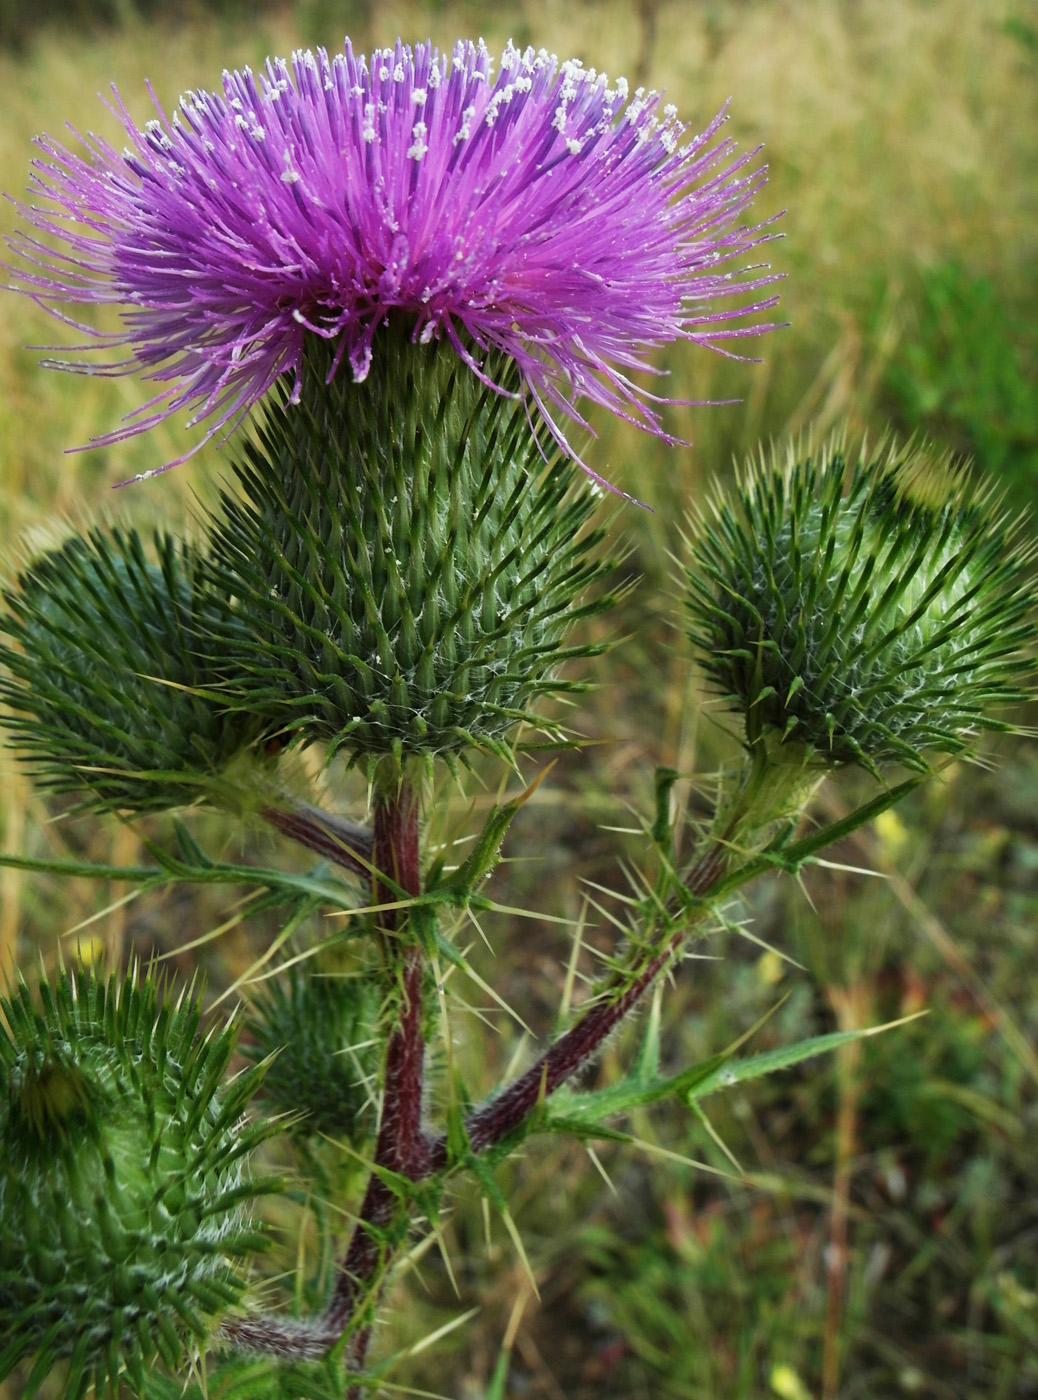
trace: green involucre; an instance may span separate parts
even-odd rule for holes
[[[1035,633],[1024,569],[1028,557],[988,493],[977,489],[940,454],[926,445],[886,446],[871,456],[862,451],[845,488],[847,462],[841,440],[830,440],[817,451],[777,450],[743,472],[732,495],[722,497],[694,520],[685,575],[689,635],[708,677],[744,721],[748,745],[799,747],[808,762],[826,765],[899,763],[926,772],[929,753],[960,753],[984,730],[1008,728],[987,711],[1025,698],[1034,674]]]
[[[198,557],[190,546],[158,533],[149,552],[136,532],[113,529],[74,539],[33,562],[5,595],[6,611],[0,615],[0,696],[14,713],[8,721],[38,782],[57,791],[84,793],[83,805],[105,810],[158,811],[204,799],[221,802],[220,772],[259,732],[255,721],[209,688],[219,683],[210,652],[216,616],[223,613],[221,636],[231,626],[220,603],[204,586]]]
[[[0,1332],[0,1380],[24,1357],[36,1357],[25,1394],[30,1395],[53,1367],[64,1360],[69,1368],[65,1394],[78,1400],[93,1381],[99,1396],[126,1371],[138,1391],[156,1354],[172,1369],[185,1364],[191,1339],[205,1340],[213,1318],[240,1299],[246,1284],[239,1265],[266,1241],[248,1222],[247,1203],[276,1183],[248,1179],[245,1158],[271,1130],[269,1125],[246,1126],[241,1117],[262,1073],[255,1069],[222,1084],[237,1034],[230,1027],[198,1037],[199,1006],[186,998],[162,1005],[152,983],[100,981],[82,972],[40,989],[40,1009],[24,984],[0,1003],[9,1028],[0,1030]]]
[[[321,344],[311,351],[300,404],[269,403],[255,444],[247,445],[235,469],[245,498],[226,493],[212,543],[212,570],[221,588],[236,599],[237,624],[225,650],[243,701],[283,728],[371,761],[383,754],[454,755],[472,745],[506,753],[505,737],[540,695],[574,688],[558,675],[563,662],[600,648],[564,645],[574,622],[609,605],[607,598],[586,599],[587,589],[609,570],[595,554],[602,532],[588,528],[594,508],[593,490],[545,437],[539,444],[525,405],[486,386],[448,345],[413,345],[404,331],[390,327],[377,338],[371,371],[360,385],[340,373],[326,383],[330,353]],[[514,366],[499,356],[485,366],[487,375],[509,390],[520,388]]]
[[[265,1075],[261,1094],[282,1112],[306,1114],[297,1126],[300,1132],[359,1138],[371,1124],[380,1048],[376,1033],[381,996],[375,986],[361,979],[314,974],[309,967],[296,964],[280,977],[266,982],[246,1019],[245,1028],[256,1044],[245,1047],[245,1053],[255,1060],[274,1055]]]

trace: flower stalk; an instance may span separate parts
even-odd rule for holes
[[[260,809],[260,816],[279,833],[303,846],[314,853],[366,879],[371,878],[374,838],[371,828],[341,815],[329,812],[307,803],[297,803],[289,808],[266,805]]]
[[[422,1127],[425,1045],[423,1022],[423,983],[426,969],[419,944],[407,942],[407,912],[391,907],[379,910],[377,926],[387,973],[395,982],[394,1023],[387,1043],[381,1114],[373,1166],[355,1226],[338,1273],[334,1292],[325,1320],[336,1335],[355,1325],[348,1356],[354,1370],[363,1368],[371,1331],[370,1312],[378,1298],[374,1280],[384,1275],[394,1250],[409,1227],[407,1205],[383,1174],[417,1181],[429,1173],[429,1148]],[[421,893],[419,830],[420,797],[417,785],[404,776],[375,786],[372,889],[374,904],[390,906]]]
[[[588,1010],[523,1073],[469,1116],[464,1125],[469,1147],[474,1153],[486,1152],[520,1132],[541,1103],[593,1061],[606,1040],[679,957],[688,935],[688,920],[680,919],[676,930],[669,919],[664,924],[661,938],[644,945],[629,969],[613,975],[597,994]],[[724,845],[714,841],[690,870],[684,880],[685,891],[694,899],[705,899],[726,869]],[[442,1135],[431,1145],[430,1166],[434,1170],[448,1164],[447,1139]],[[669,912],[677,914],[676,904],[672,901]]]

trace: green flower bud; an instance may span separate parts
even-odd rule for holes
[[[0,615],[0,659],[8,673],[0,676],[0,696],[14,713],[9,723],[37,780],[56,791],[85,793],[83,806],[107,810],[154,811],[206,799],[219,805],[231,799],[219,777],[229,763],[258,733],[258,725],[240,710],[221,703],[214,666],[207,657],[219,603],[204,587],[199,560],[191,548],[160,534],[154,538],[155,563],[151,563],[138,533],[116,529],[74,539],[30,565],[5,595],[6,611]]]
[[[841,440],[830,440],[817,454],[789,449],[750,466],[738,479],[733,500],[723,496],[693,521],[685,596],[691,638],[708,677],[744,721],[748,746],[775,758],[779,748],[796,750],[805,764],[819,768],[858,763],[875,773],[879,764],[895,762],[925,772],[933,753],[956,754],[969,747],[980,731],[1009,728],[987,711],[1025,698],[1035,661],[1025,650],[1035,640],[1024,567],[1029,556],[987,492],[976,487],[941,454],[926,445],[887,446],[869,457],[863,449],[845,492],[846,460]]]
[[[247,499],[224,495],[224,520],[214,531],[212,569],[223,590],[236,598],[239,629],[226,646],[246,702],[283,727],[359,757],[454,754],[471,745],[497,750],[537,696],[574,688],[558,676],[562,662],[597,648],[564,644],[575,621],[608,605],[605,598],[586,600],[586,591],[609,567],[594,555],[602,533],[589,528],[594,492],[545,436],[538,444],[525,404],[484,385],[446,342],[419,346],[392,326],[376,339],[371,369],[363,384],[329,374],[330,362],[307,363],[301,402],[291,405],[284,383],[235,469]],[[504,357],[489,357],[485,374],[518,395],[517,370]]]
[[[0,1030],[0,1338],[0,1380],[25,1357],[36,1357],[26,1394],[61,1360],[69,1368],[65,1395],[78,1400],[93,1382],[99,1395],[125,1371],[140,1391],[147,1368],[156,1354],[172,1368],[184,1364],[190,1341],[207,1337],[213,1318],[240,1299],[246,1283],[238,1265],[265,1242],[246,1215],[249,1200],[275,1183],[247,1178],[246,1156],[270,1131],[269,1125],[244,1126],[241,1115],[262,1074],[258,1069],[221,1084],[237,1035],[231,1027],[198,1038],[199,1007],[187,999],[161,1006],[153,984],[112,978],[106,985],[81,972],[42,989],[39,1011],[24,983],[10,1000],[0,999],[8,1027]]]
[[[308,965],[295,964],[282,976],[266,982],[244,1023],[255,1044],[243,1048],[254,1061],[274,1055],[263,1080],[262,1095],[284,1113],[304,1114],[297,1127],[303,1133],[319,1133],[356,1139],[365,1132],[371,1121],[379,1059],[379,1042],[375,1039],[380,1003],[379,990],[369,983],[355,978],[315,975]]]

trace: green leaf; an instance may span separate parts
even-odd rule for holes
[[[118,866],[86,861],[41,859],[10,853],[0,853],[0,865],[40,873],[133,883],[152,888],[181,884],[252,885],[289,897],[306,896],[347,913],[358,913],[356,889],[330,876],[323,879],[267,868],[206,861],[205,865],[195,865],[171,855],[156,844],[146,840],[144,844],[159,864],[151,866]]]
[[[595,1119],[593,1115],[579,1116],[569,1116],[550,1112],[538,1126],[543,1131],[584,1139],[592,1137],[600,1139],[626,1143],[630,1141],[630,1135],[626,1133],[612,1128]]]
[[[212,869],[212,861],[205,855],[187,824],[180,817],[173,819],[174,830],[181,855],[185,863],[207,869]]]
[[[501,1349],[484,1400],[505,1400],[505,1391],[510,1365],[511,1355],[510,1349]]]
[[[813,1057],[836,1049],[845,1044],[880,1034],[908,1023],[928,1013],[922,1011],[879,1026],[833,1033],[809,1038],[788,1046],[722,1065],[694,1085],[688,1094],[689,1101],[698,1100],[722,1089],[791,1067]]]
[[[741,1060],[732,1058],[734,1047],[674,1076],[642,1078],[631,1075],[615,1086],[580,1095],[563,1090],[552,1096],[538,1127],[544,1131],[627,1140],[626,1136],[606,1127],[604,1122],[666,1098],[677,1097],[689,1105],[718,1090],[787,1068],[854,1040],[877,1034],[916,1019],[910,1016],[881,1026],[819,1036]]]
[[[657,1076],[659,1067],[662,985],[657,983],[644,1031],[642,1041],[633,1064],[630,1077],[638,1081],[642,1081]]]
[[[576,1131],[579,1124],[585,1129],[600,1128],[604,1119],[616,1117],[665,1098],[688,1095],[702,1082],[712,1077],[726,1062],[728,1056],[721,1054],[671,1077],[654,1077],[646,1080],[624,1079],[619,1084],[585,1094],[577,1094],[562,1090],[553,1095],[548,1106],[544,1125],[554,1131],[557,1123],[566,1122],[569,1131]]]

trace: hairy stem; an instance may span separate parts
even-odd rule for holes
[[[678,955],[687,934],[683,927],[669,936],[662,945],[646,950],[640,964],[622,976],[616,976],[579,1020],[538,1058],[532,1067],[472,1113],[465,1124],[470,1146],[476,1152],[487,1150],[517,1131],[539,1103],[591,1060],[607,1038]],[[725,872],[726,860],[722,846],[713,845],[685,877],[686,887],[692,895],[705,895]],[[447,1164],[447,1140],[441,1135],[430,1145],[429,1168],[434,1171]]]
[[[429,1146],[421,1127],[424,1057],[422,1002],[423,960],[418,946],[396,947],[403,923],[400,910],[387,909],[379,916],[378,928],[387,962],[395,965],[398,1001],[397,1020],[387,1045],[382,1110],[374,1160],[376,1167],[416,1181],[428,1174]],[[357,1222],[338,1273],[335,1290],[324,1320],[329,1329],[341,1334],[364,1304],[371,1305],[406,1223],[406,1209],[377,1169],[369,1179]],[[382,906],[398,902],[400,894],[417,895],[421,892],[418,828],[419,797],[412,787],[402,784],[392,794],[378,793],[374,804],[373,863],[373,902]],[[355,1369],[362,1368],[370,1336],[370,1321],[364,1319],[351,1341],[348,1358]]]
[[[279,832],[319,855],[365,878],[370,878],[373,859],[374,834],[371,829],[349,819],[304,803],[299,803],[287,810],[265,805],[259,815]]]
[[[407,1238],[410,1206],[376,1173],[372,1174],[327,1312],[306,1324],[256,1314],[223,1322],[221,1336],[245,1349],[300,1359],[324,1353],[352,1326],[347,1358],[356,1371],[363,1365],[370,1335],[372,1314],[394,1256]],[[593,1059],[611,1032],[676,960],[687,937],[688,923],[677,927],[668,921],[655,943],[650,940],[630,967],[605,982],[584,1014],[524,1073],[471,1113],[465,1125],[471,1148],[485,1152],[515,1133],[543,1100]],[[419,949],[405,945],[397,954],[398,1019],[387,1049],[384,1101],[375,1162],[416,1184],[448,1165],[447,1137],[428,1138],[421,1129],[423,1053],[421,994],[423,968]],[[680,878],[689,895],[716,900],[778,864],[794,869],[833,841],[851,833],[923,781],[914,777],[810,836],[731,865],[736,849],[730,824]],[[375,831],[371,836],[371,865],[393,883],[372,879],[378,903],[398,903],[401,894],[420,894],[416,796],[402,788],[390,800],[376,803]],[[343,821],[315,808],[302,808],[301,843],[337,859],[336,852],[317,845]],[[385,909],[378,928],[388,958],[399,941],[401,911]],[[296,836],[296,814],[266,813],[267,819],[290,835]],[[356,833],[355,851],[365,830],[349,825]],[[678,913],[677,902],[667,912]]]
[[[278,1319],[253,1318],[226,1324],[222,1333],[237,1344],[274,1354],[308,1356],[324,1343],[329,1347],[352,1327],[346,1358],[354,1372],[362,1370],[369,1343],[374,1307],[394,1257],[406,1239],[410,1215],[407,1204],[376,1170],[369,1179],[356,1224],[341,1264],[331,1302],[322,1317],[309,1324],[283,1326]],[[595,1057],[605,1040],[681,953],[688,928],[670,926],[660,940],[644,948],[638,961],[624,973],[615,975],[575,1024],[540,1056],[534,1065],[470,1115],[465,1125],[471,1148],[485,1152],[517,1131],[540,1103]],[[447,1137],[427,1138],[421,1127],[424,1051],[421,996],[424,968],[419,947],[407,944],[397,954],[398,1018],[387,1047],[383,1105],[374,1164],[417,1184],[448,1164]],[[403,787],[393,797],[376,802],[372,852],[374,869],[392,883],[373,876],[375,903],[397,904],[401,894],[420,894],[417,795]],[[724,887],[731,853],[723,835],[683,874],[682,883],[690,895],[702,897]],[[392,960],[401,929],[401,910],[385,909],[377,924],[387,958]]]

